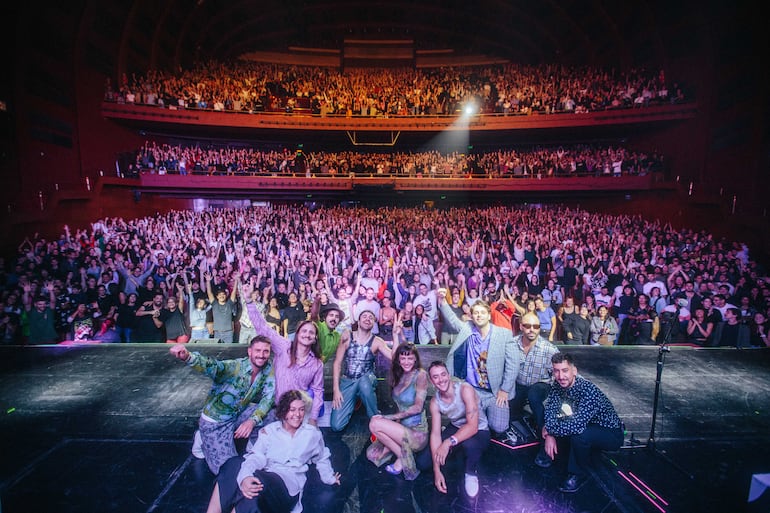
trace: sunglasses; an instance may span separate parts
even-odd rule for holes
[[[538,324],[532,324],[525,323],[521,324],[521,327],[525,329],[540,329],[540,325]]]

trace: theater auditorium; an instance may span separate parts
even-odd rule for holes
[[[0,209],[0,512],[155,513],[258,511],[265,513],[662,513],[770,511],[770,228],[768,224],[768,54],[762,18],[745,3],[638,0],[623,2],[422,1],[85,0],[72,3],[14,3],[5,7],[2,53],[7,72],[0,84]]]

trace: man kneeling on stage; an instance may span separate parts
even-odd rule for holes
[[[170,354],[187,363],[191,368],[208,376],[213,382],[199,420],[199,430],[196,434],[196,438],[200,437],[202,454],[212,472],[218,475],[221,464],[237,454],[234,439],[249,439],[250,443],[256,440],[258,430],[274,402],[275,379],[271,359],[271,344],[268,338],[260,336],[252,338],[247,351],[248,357],[228,360],[220,360],[203,355],[198,352],[189,352],[183,343],[170,347]]]
[[[551,357],[554,380],[545,403],[545,424],[542,430],[546,453],[553,461],[558,453],[557,438],[569,440],[568,476],[560,487],[560,491],[567,493],[575,492],[585,483],[592,450],[618,450],[623,442],[624,435],[621,421],[609,399],[596,385],[579,375],[571,355],[559,352]]]

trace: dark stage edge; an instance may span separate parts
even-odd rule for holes
[[[325,487],[312,473],[305,494],[305,513],[513,512],[522,513],[557,512],[723,512],[754,511],[747,501],[752,474],[770,473],[770,350],[700,349],[673,346],[665,355],[656,428],[656,451],[631,445],[649,441],[659,347],[600,347],[562,346],[561,350],[573,353],[582,374],[597,383],[612,400],[626,425],[628,446],[613,454],[597,454],[592,479],[575,495],[558,492],[565,466],[559,462],[545,470],[533,465],[537,446],[513,450],[493,443],[482,458],[479,497],[473,501],[464,496],[461,471],[455,461],[448,469],[449,495],[436,493],[430,472],[409,483],[372,466],[362,454],[368,441],[367,418],[358,410],[347,430],[338,435],[323,429],[336,469],[344,473],[341,487]],[[190,456],[190,441],[210,381],[174,360],[163,343],[73,346],[0,347],[0,498],[3,513],[32,512],[204,512],[214,481],[204,462]],[[198,345],[196,349],[220,359],[245,355],[244,346]],[[447,347],[420,347],[423,364],[444,356]],[[380,382],[381,401],[387,411],[384,384]]]

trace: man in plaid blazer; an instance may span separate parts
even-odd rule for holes
[[[481,399],[481,406],[486,413],[491,430],[501,434],[509,428],[510,418],[509,401],[514,398],[516,381],[520,365],[519,352],[511,330],[491,324],[491,307],[482,300],[475,302],[471,310],[472,320],[467,322],[460,320],[446,302],[446,291],[440,288],[437,295],[439,302],[439,308],[445,323],[458,332],[455,343],[451,347],[447,357],[447,367],[452,375],[465,380],[475,388]]]

